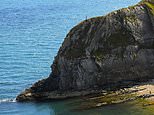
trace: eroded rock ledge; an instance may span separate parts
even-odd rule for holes
[[[153,73],[154,75],[154,0],[144,0],[137,4],[137,5],[122,9],[112,12],[105,16],[97,17],[86,20],[82,22],[70,30],[58,52],[58,53],[51,67],[52,71],[49,77],[38,82],[34,84],[34,85],[17,96],[17,101],[56,99],[63,99],[78,96],[101,92],[103,90],[107,88],[112,88],[120,86],[123,84],[127,87],[129,85],[124,83],[135,83],[136,81],[140,81],[149,79],[154,78]]]

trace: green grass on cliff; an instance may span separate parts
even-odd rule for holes
[[[149,2],[144,2],[149,9],[152,14],[154,15],[154,5],[154,0],[152,1],[153,3]]]

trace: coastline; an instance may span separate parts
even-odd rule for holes
[[[88,109],[108,105],[117,104],[134,101],[140,99],[148,101],[145,105],[153,105],[154,91],[153,80],[148,82],[140,83],[140,80],[147,80],[154,77],[152,76],[153,70],[153,43],[153,15],[152,11],[151,6],[147,5],[147,1],[144,1],[142,5],[142,2],[137,5],[131,7],[125,8],[112,12],[105,16],[93,18],[84,21],[80,23],[72,29],[70,31],[66,37],[51,67],[52,71],[48,78],[39,81],[34,84],[28,89],[23,92],[17,96],[16,100],[20,102],[29,101],[61,100],[66,99],[77,97],[83,97],[87,99],[83,100],[84,106],[80,108]],[[81,44],[83,48],[81,48],[79,44]],[[126,82],[126,84],[122,84],[122,82]],[[109,85],[108,89],[105,88]],[[151,5],[154,3],[148,3]],[[113,28],[110,26],[116,26]],[[116,88],[113,84],[115,84]]]
[[[81,104],[80,109],[90,109],[105,106],[117,104],[120,104],[130,102],[139,101],[139,104],[141,101],[142,106],[149,106],[154,105],[154,80],[151,80],[147,82],[138,83],[140,84],[127,88],[123,88],[115,91],[107,91],[106,93],[102,93],[102,94],[86,96],[84,102],[83,100],[83,104]]]

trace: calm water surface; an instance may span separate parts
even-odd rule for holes
[[[110,106],[96,109],[92,110],[80,111],[74,110],[76,104],[72,104],[76,100],[71,100],[56,102],[32,103],[20,103],[14,102],[14,98],[25,88],[31,86],[32,83],[49,75],[50,71],[50,66],[60,46],[63,41],[66,34],[72,27],[81,21],[88,17],[88,18],[96,16],[104,15],[114,10],[134,4],[140,1],[138,0],[1,0],[0,3],[0,115],[44,115],[80,115],[84,114],[93,115],[120,115],[118,114],[127,115],[139,115],[144,114],[145,109],[141,109],[133,107],[129,105],[122,105]]]

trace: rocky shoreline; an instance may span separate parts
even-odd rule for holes
[[[152,79],[151,81],[138,84],[138,85],[133,86],[129,88],[125,88],[114,91],[109,91],[95,95],[86,96],[85,99],[84,101],[83,99],[81,106],[80,104],[78,109],[84,109],[82,110],[96,108],[98,107],[110,105],[115,104],[119,104],[134,101],[142,101],[142,106],[149,106],[154,105],[154,82]]]
[[[90,108],[97,107],[109,104],[121,103],[142,98],[142,99],[146,98],[152,100],[154,94],[153,90],[154,88],[153,84],[148,85],[139,84],[140,81],[146,81],[154,78],[153,74],[154,72],[154,0],[143,0],[136,5],[126,8],[125,8],[112,12],[105,16],[97,17],[85,20],[70,30],[58,52],[58,53],[51,67],[52,71],[48,78],[39,81],[34,84],[23,92],[17,96],[16,100],[20,102],[27,101],[59,100],[64,99],[75,97],[82,97],[86,96],[87,100],[90,100],[92,107],[88,107]],[[145,84],[148,84],[152,82],[145,82]],[[88,98],[88,96],[92,96],[92,98]],[[140,85],[136,86],[136,83]]]
[[[132,83],[129,87],[125,87],[115,90],[110,89],[106,90],[95,90],[77,91],[71,91],[63,92],[61,91],[49,92],[35,93],[33,94],[29,92],[21,94],[23,100],[19,100],[20,102],[27,101],[45,101],[49,100],[50,101],[55,100],[53,101],[68,99],[73,98],[77,98],[77,100],[80,96],[80,103],[77,107],[76,109],[79,110],[91,109],[99,107],[117,104],[125,103],[133,101],[137,101],[136,100],[140,102],[141,101],[142,106],[145,107],[154,105],[154,80],[152,79],[153,80],[149,80],[146,82],[142,82],[132,85]],[[18,99],[17,100],[18,102]]]

